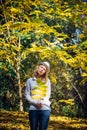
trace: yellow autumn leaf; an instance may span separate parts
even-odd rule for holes
[[[19,9],[12,7],[11,10],[12,13],[16,13],[20,11]]]
[[[41,98],[46,96],[46,93],[41,93],[40,96]]]
[[[45,88],[41,88],[38,90],[42,91],[47,92],[47,89]]]
[[[82,76],[85,77],[87,76],[87,73],[82,73]]]
[[[37,90],[32,90],[31,93],[34,94],[39,94],[40,92],[40,90],[39,90],[35,89]]]
[[[80,39],[84,38],[84,34],[80,34],[79,37]]]
[[[39,95],[35,95],[31,97],[36,100],[40,100],[41,96]]]

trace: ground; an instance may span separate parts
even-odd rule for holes
[[[13,111],[0,110],[0,130],[29,130],[29,125],[28,114],[27,112],[23,112]],[[87,128],[87,119],[79,118],[73,118],[62,116],[55,116],[51,115],[48,128],[47,130],[86,130]]]

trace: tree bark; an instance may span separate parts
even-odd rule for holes
[[[22,111],[23,111],[23,107],[22,94],[22,90],[20,78],[20,74],[21,73],[17,72],[18,83],[19,93],[19,102],[20,106],[19,110]]]
[[[18,46],[19,48],[17,60],[18,61],[17,64],[17,69],[16,67],[17,73],[17,78],[18,82],[19,94],[19,99],[20,109],[19,107],[20,111],[23,111],[23,107],[22,94],[22,89],[20,77],[20,68],[21,60],[20,47],[20,37],[19,40]]]

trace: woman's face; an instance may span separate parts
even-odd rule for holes
[[[38,69],[37,71],[39,76],[43,76],[46,72],[47,70],[45,66],[44,65],[40,65],[39,64]]]

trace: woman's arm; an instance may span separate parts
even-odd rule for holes
[[[34,99],[33,100],[30,94],[31,89],[30,80],[32,79],[28,79],[26,83],[25,94],[26,99],[28,100],[30,104],[35,105],[36,105],[38,101]]]

